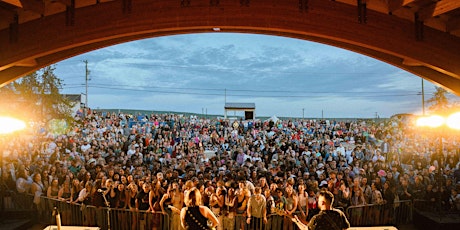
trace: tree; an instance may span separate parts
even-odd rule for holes
[[[73,107],[74,103],[60,93],[62,86],[62,80],[57,77],[54,73],[54,66],[49,66],[32,73],[9,84],[4,87],[0,88],[0,97],[4,100],[0,103],[1,109],[15,115],[33,120],[38,120],[47,122],[53,119],[63,119],[67,121],[72,121],[71,108]]]
[[[441,112],[450,109],[450,106],[449,101],[447,97],[448,91],[441,87],[435,87],[436,89],[436,91],[431,98],[427,100],[427,102],[429,105],[428,109],[434,112]]]

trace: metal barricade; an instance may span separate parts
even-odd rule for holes
[[[31,194],[23,193],[18,193],[13,191],[9,191],[9,196],[11,200],[10,203],[12,203],[8,206],[4,206],[7,211],[8,209],[15,210],[33,210],[33,197]]]
[[[393,225],[397,225],[410,223],[412,220],[412,214],[413,208],[412,203],[409,199],[404,201],[398,201],[393,204],[384,204],[378,205],[374,204],[354,206],[351,206],[346,209],[346,215],[352,227],[353,226],[370,226]]]
[[[229,217],[224,215],[222,222],[222,227],[218,227],[217,229],[228,230],[237,230],[241,229],[246,230],[293,230],[297,229],[296,224],[292,222],[291,217],[282,215],[275,214],[271,214],[267,215],[267,223],[264,222],[263,218],[258,218],[252,217],[249,223],[247,223],[247,215],[235,214],[237,215]]]
[[[161,212],[154,213],[145,211],[133,211],[126,209],[109,209],[105,207],[97,207],[89,205],[71,203],[60,200],[41,197],[40,204],[36,205],[37,215],[39,221],[44,224],[51,225],[56,225],[56,220],[53,213],[55,206],[60,213],[62,226],[96,226],[101,229],[122,230],[144,230],[148,229],[157,230],[169,230],[173,224],[170,214]],[[180,224],[180,219],[176,218],[176,224]]]
[[[40,203],[33,205],[37,212],[36,219],[44,224],[55,224],[57,220],[52,216],[54,207],[58,209],[61,215],[61,223],[65,226],[97,226],[103,229],[117,229],[142,230],[146,229],[159,230],[180,229],[180,219],[178,215],[166,212],[159,212],[155,213],[143,211],[136,211],[125,209],[108,209],[104,207],[97,207],[66,202],[61,200],[47,198],[42,196]],[[430,208],[423,202],[406,200],[396,202],[390,205],[373,205],[351,206],[347,208],[345,213],[350,222],[351,226],[370,226],[407,224],[412,222],[414,206],[423,209]],[[267,216],[266,224],[262,218],[252,218],[249,224],[246,216],[239,214],[228,214],[223,216],[218,216],[220,224],[217,230],[233,230],[237,229],[252,230],[263,230],[296,229],[295,223],[291,222],[291,217],[275,214],[271,214]],[[18,199],[23,199],[17,206],[30,206],[32,201],[32,195],[18,194]]]

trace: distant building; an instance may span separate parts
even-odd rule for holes
[[[255,108],[255,103],[225,103],[225,108],[224,106],[225,112],[225,120],[227,117],[227,111],[244,111],[245,116],[245,120],[254,120],[255,118],[255,112],[256,106]]]

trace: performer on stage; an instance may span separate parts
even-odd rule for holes
[[[182,208],[180,216],[181,220],[182,227],[186,229],[193,230],[201,230],[214,229],[219,223],[218,219],[208,207],[201,205],[201,196],[200,191],[196,188],[192,188],[185,197],[185,201],[186,207]],[[208,219],[211,223],[209,227],[208,223]]]

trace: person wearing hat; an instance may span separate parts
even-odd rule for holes
[[[316,175],[317,174],[319,176],[325,172],[324,168],[324,164],[323,163],[319,163],[317,167]]]
[[[312,217],[308,224],[302,223],[296,215],[292,220],[297,225],[300,230],[341,230],[347,229],[351,226],[347,218],[343,212],[339,210],[332,207],[334,200],[334,195],[330,192],[326,190],[321,190],[318,195],[318,206],[320,209],[319,213]]]

